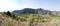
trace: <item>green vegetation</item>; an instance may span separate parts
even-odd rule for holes
[[[9,11],[3,13],[9,16],[13,19],[16,19],[18,17],[14,14],[10,14],[12,13]]]
[[[25,21],[26,23],[31,14],[22,14],[18,16],[14,15],[16,14],[11,14],[8,10],[8,12],[3,12],[12,18],[13,19],[18,20],[16,21],[21,20],[19,21],[24,22]],[[51,19],[50,20],[51,17],[46,16],[48,17],[43,16],[33,15],[32,13],[32,17],[34,20],[32,21],[37,22],[43,22],[41,23],[45,22],[49,22]]]
[[[9,12],[11,11],[8,11],[3,13],[11,17],[13,15]]]
[[[8,17],[8,18],[6,17],[7,19],[6,19],[6,23],[3,24],[4,26],[13,26],[13,24],[12,24],[11,20],[13,20],[13,21],[15,20],[18,21],[20,24],[21,22],[25,22],[26,23],[26,26],[34,26],[30,24],[38,24],[38,23],[49,23],[49,22],[53,22],[54,23],[56,20],[60,20],[60,17],[59,16],[39,16],[39,15],[34,15],[34,14],[21,14],[17,16],[17,15],[14,14],[11,14],[10,12],[4,12],[4,14],[5,14],[11,17]],[[7,20],[7,19],[9,19]],[[7,25],[8,24],[8,25]]]

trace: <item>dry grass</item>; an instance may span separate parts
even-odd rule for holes
[[[18,21],[14,19],[11,19],[13,18],[6,16],[2,16],[4,17],[3,20],[4,18],[2,25],[3,26],[29,26],[29,22],[30,22],[32,18],[34,18],[33,23],[37,23],[37,25],[41,26],[45,25],[43,26],[56,26],[56,23],[57,25],[60,20],[60,17],[56,17],[48,16],[38,16],[34,15],[36,16],[32,15],[26,15],[24,16],[22,15],[17,18],[21,17],[23,20],[24,17],[27,17],[27,21],[22,22],[20,19]],[[44,23],[40,20],[43,20],[44,19],[45,22]],[[43,19],[39,19],[42,18],[43,18]],[[35,24],[35,26],[36,26],[36,25]],[[23,17],[23,18],[22,18],[22,17]]]

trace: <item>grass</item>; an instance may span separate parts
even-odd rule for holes
[[[29,15],[28,14],[21,14],[21,15],[17,16],[16,20],[15,19],[13,19],[11,17],[8,17],[8,16],[4,17],[4,18],[6,22],[4,22],[3,26],[14,26],[15,25],[18,26],[18,24],[20,24],[21,22],[25,22],[26,26],[29,26],[30,25],[30,21],[34,23],[51,23],[51,22],[53,23],[53,22],[56,22],[56,21],[60,20],[60,17],[59,16],[38,16],[38,15],[29,14]],[[12,23],[12,21],[15,22],[15,24],[14,23]],[[31,19],[35,19],[31,21]],[[17,20],[19,20],[17,21]],[[17,23],[17,22],[19,22]],[[16,21],[16,22],[15,21]],[[17,25],[16,25],[17,24]]]

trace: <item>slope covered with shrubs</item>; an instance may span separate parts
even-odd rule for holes
[[[8,15],[4,13],[2,13],[2,15],[4,18],[3,17],[4,21],[2,25],[3,26],[33,26],[38,24],[41,23],[56,23],[57,20],[57,23],[59,19],[60,21],[60,17],[56,16],[42,16],[31,14],[21,14],[17,16],[18,15],[13,14],[12,13],[10,17],[10,14]],[[33,24],[34,25],[32,25],[32,24]]]

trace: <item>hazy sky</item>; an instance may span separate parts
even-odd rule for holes
[[[54,10],[59,11],[60,9],[60,0],[0,0],[0,11],[8,11],[9,9],[9,11],[21,9],[26,8],[36,8],[34,9],[38,8],[42,8],[48,10],[52,10],[56,11]]]

